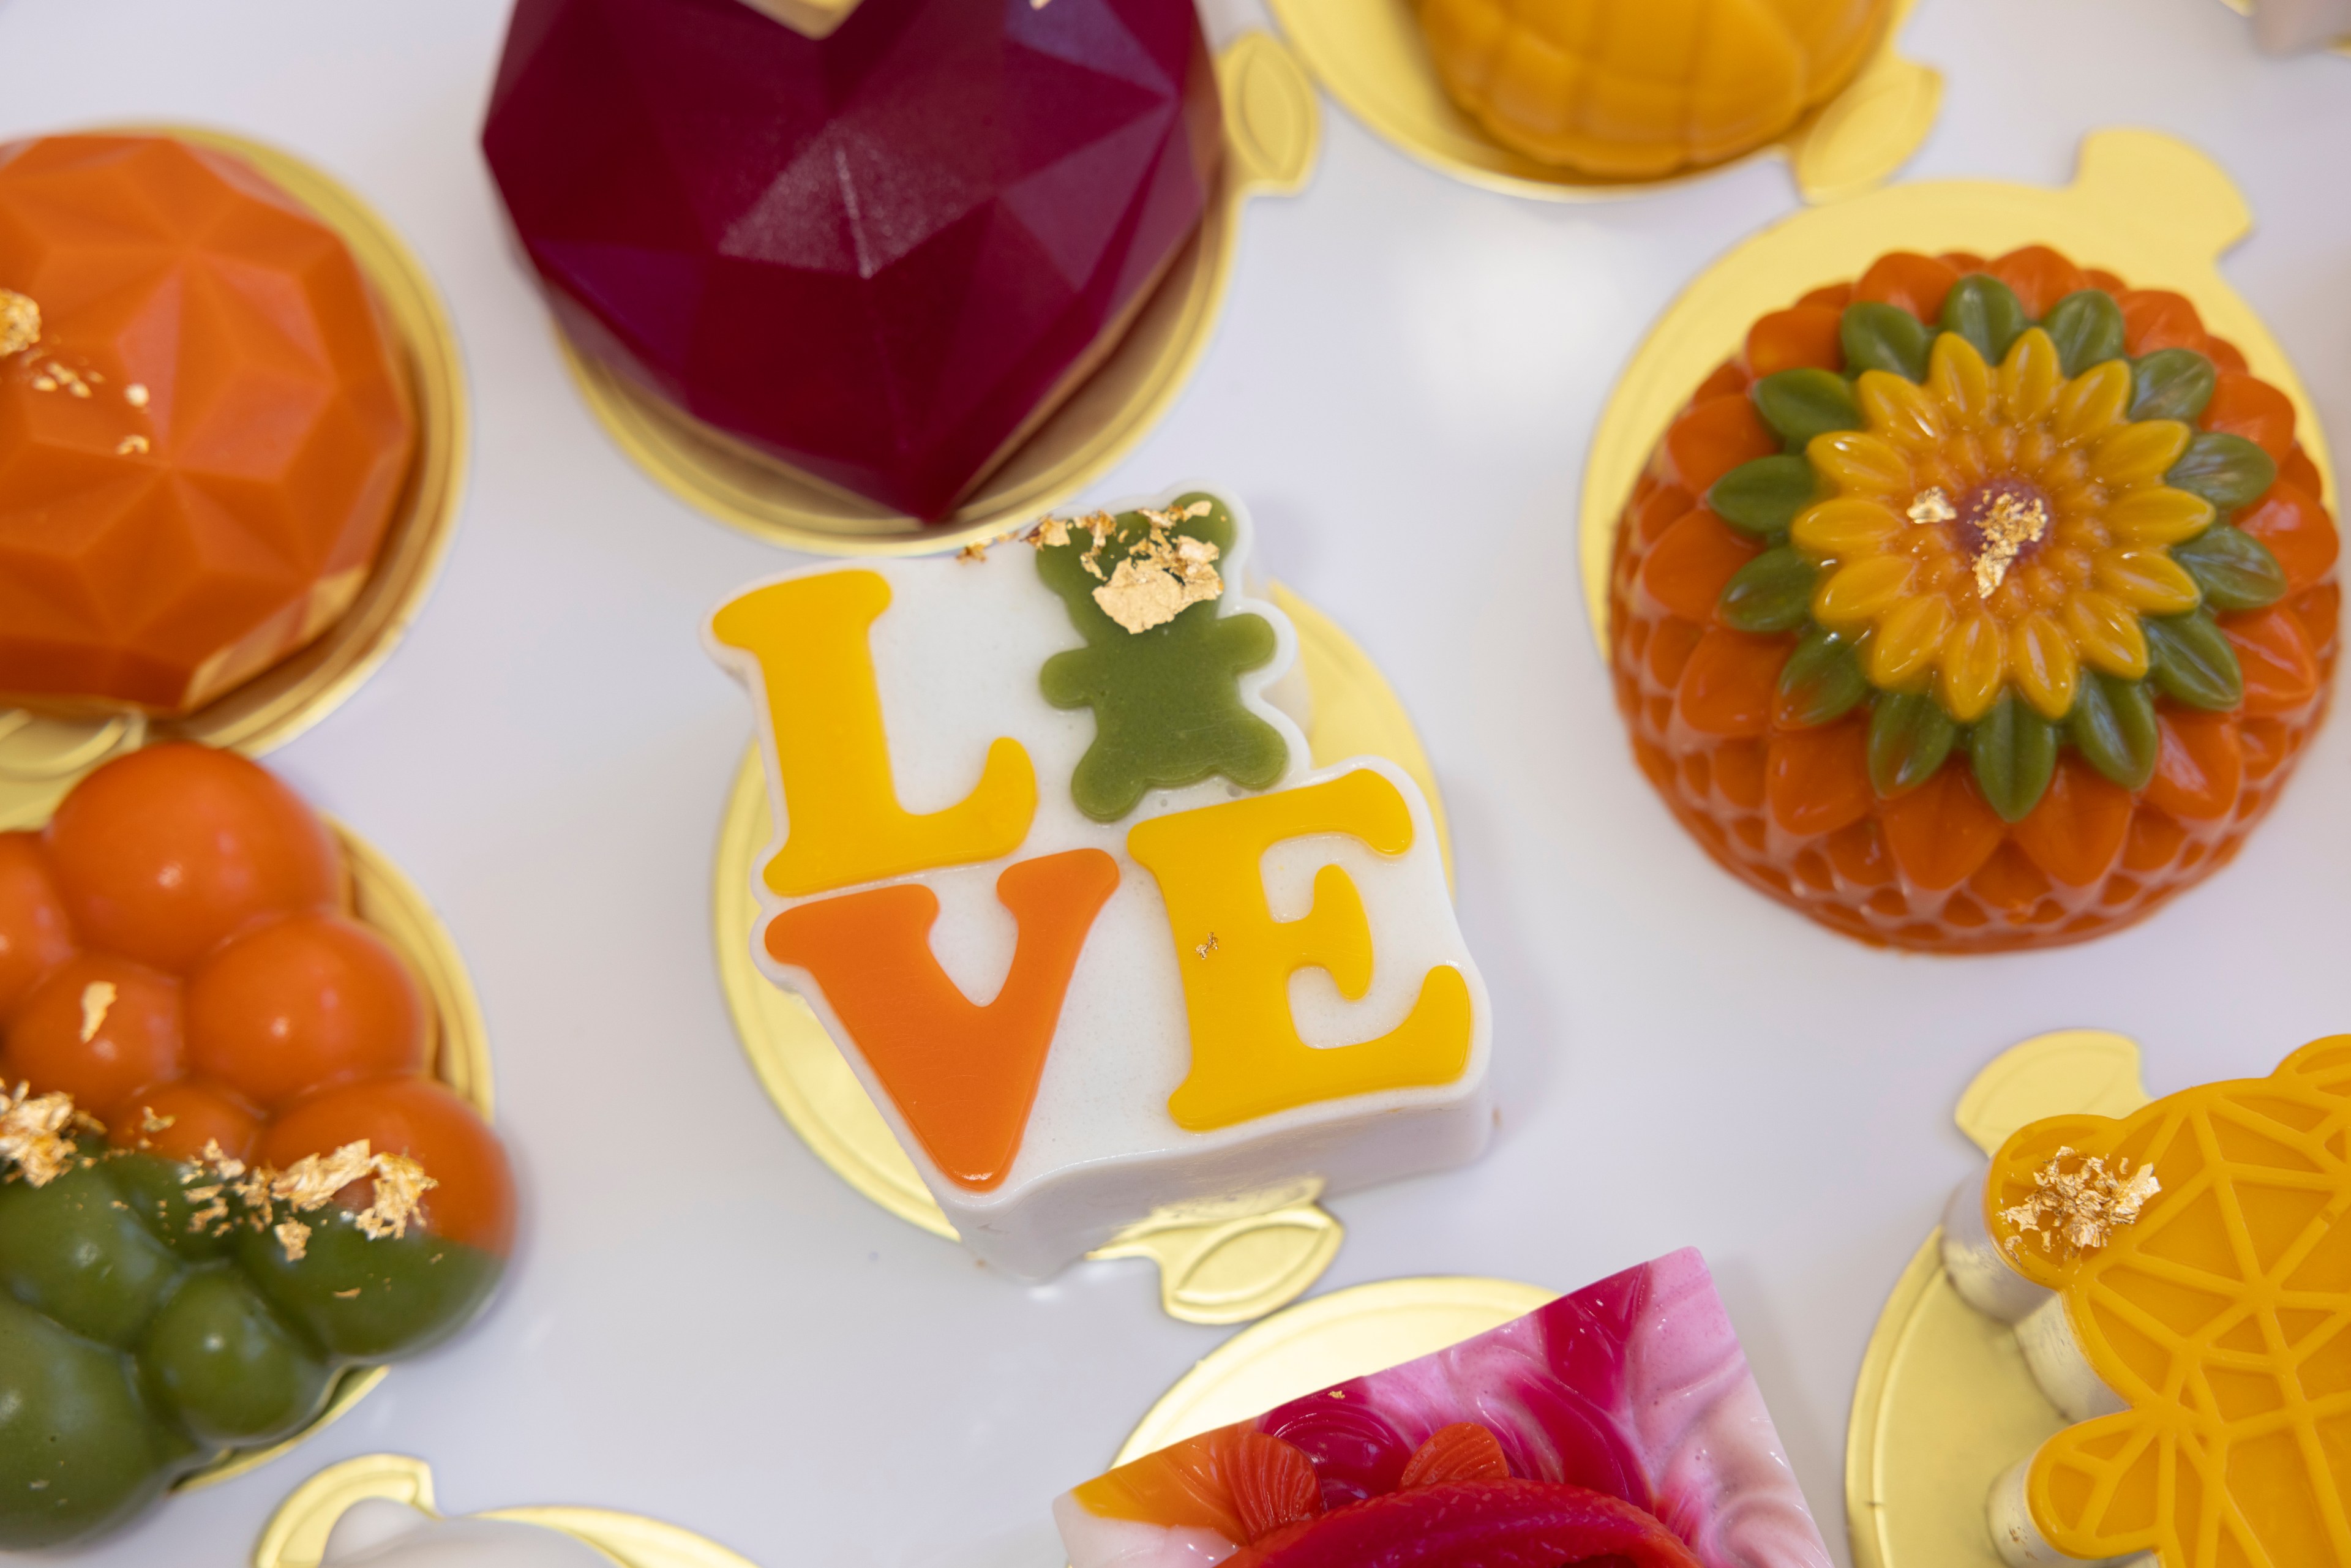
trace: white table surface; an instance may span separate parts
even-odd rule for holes
[[[211,123],[284,144],[352,183],[398,225],[447,291],[472,376],[475,462],[460,529],[437,591],[389,667],[272,764],[397,860],[439,907],[465,952],[491,1022],[502,1128],[522,1172],[525,1237],[501,1299],[472,1333],[395,1375],[350,1417],[269,1468],[164,1507],[77,1562],[194,1567],[241,1563],[278,1500],[323,1464],[384,1448],[429,1458],[451,1511],[559,1500],[636,1511],[692,1526],[771,1568],[1052,1568],[1049,1498],[1100,1468],[1145,1406],[1224,1333],[1164,1318],[1148,1263],[1093,1265],[1024,1288],[869,1206],[807,1153],[768,1104],[737,1047],[715,977],[707,916],[713,835],[749,720],[742,697],[697,649],[697,620],[735,585],[795,562],[674,501],[619,455],[576,398],[507,237],[475,141],[506,18],[498,0],[0,0],[0,138],[124,120]],[[1647,322],[1712,256],[1797,205],[1783,167],[1764,162],[1636,204],[1543,205],[1473,191],[1413,164],[1326,101],[1322,162],[1304,196],[1251,208],[1228,313],[1194,383],[1099,498],[1200,476],[1235,488],[1259,517],[1265,565],[1347,626],[1385,669],[1419,723],[1453,815],[1462,919],[1493,993],[1502,1133],[1480,1166],[1337,1200],[1348,1239],[1322,1289],[1422,1271],[1498,1274],[1568,1289],[1686,1243],[1708,1254],[1834,1554],[1845,1559],[1841,1466],[1849,1390],[1882,1298],[1973,1155],[1949,1119],[1957,1094],[1992,1052],[2043,1029],[2089,1023],[2136,1034],[2155,1091],[2262,1071],[2307,1038],[2351,1028],[2344,932],[2351,913],[2351,726],[2337,720],[2237,865],[2137,930],[2051,955],[1949,961],[1865,950],[1738,887],[1677,829],[1631,764],[1573,584],[1576,507],[1588,429]],[[2218,0],[1925,0],[1907,47],[1948,74],[1944,117],[1907,174],[2064,183],[2085,130],[2149,124],[2202,145],[2243,187],[2259,225],[2226,268],[2292,350],[2342,454],[2351,434],[2351,59],[2264,60]],[[1206,0],[1217,38],[1261,23],[1253,0]]]

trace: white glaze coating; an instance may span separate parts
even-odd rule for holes
[[[1190,1043],[1178,958],[1156,880],[1126,852],[1126,833],[1144,820],[1221,802],[1245,793],[1222,779],[1152,794],[1118,822],[1098,823],[1076,808],[1068,779],[1095,736],[1092,714],[1049,705],[1039,674],[1051,655],[1083,644],[1026,544],[998,543],[978,559],[936,557],[828,565],[766,580],[870,570],[888,580],[892,603],[872,625],[870,644],[897,797],[907,812],[935,812],[963,800],[979,778],[990,743],[1007,736],[1027,749],[1038,780],[1038,809],[1026,839],[1005,858],[914,874],[940,901],[930,945],[943,970],[977,1003],[994,997],[1011,962],[1019,928],[995,892],[1008,864],[1084,846],[1110,852],[1121,880],[1085,938],[1019,1154],[1000,1186],[980,1193],[946,1179],[925,1155],[861,1053],[845,1052],[967,1247],[1020,1278],[1043,1279],[1156,1210],[1320,1181],[1332,1193],[1473,1160],[1490,1134],[1489,1002],[1454,915],[1433,818],[1416,784],[1393,763],[1368,758],[1312,773],[1304,733],[1271,695],[1293,672],[1296,630],[1275,606],[1243,594],[1251,535],[1246,508],[1226,497],[1236,535],[1217,567],[1228,586],[1217,613],[1260,615],[1277,633],[1275,656],[1238,680],[1243,704],[1283,737],[1290,763],[1276,789],[1296,789],[1367,767],[1394,783],[1413,816],[1413,844],[1392,860],[1345,836],[1322,835],[1280,842],[1263,857],[1265,894],[1275,920],[1297,920],[1311,906],[1313,876],[1325,864],[1343,867],[1362,897],[1377,956],[1367,995],[1349,1003],[1319,968],[1293,976],[1289,997],[1301,1037],[1315,1047],[1341,1047],[1386,1033],[1407,1015],[1430,968],[1458,967],[1469,989],[1475,1026],[1467,1069],[1454,1083],[1315,1103],[1203,1134],[1177,1127],[1165,1106],[1190,1066]],[[809,972],[773,961],[760,938],[769,919],[802,901],[776,896],[755,873],[754,956],[769,979],[805,997],[837,1042],[850,1038]],[[747,687],[758,719],[777,833],[758,864],[782,844],[788,816],[757,662],[705,635],[710,654]],[[1110,510],[1167,505],[1190,486]]]
[[[558,1531],[516,1521],[483,1519],[438,1519],[406,1504],[384,1499],[365,1499],[347,1509],[329,1531],[320,1568],[616,1568],[615,1560],[594,1545]]]
[[[1994,1545],[2006,1568],[2161,1568],[2153,1552],[2100,1560],[2085,1560],[2066,1555],[2046,1541],[2032,1520],[2026,1500],[2025,1483],[2031,1462],[2026,1459],[2009,1469],[1994,1484],[1988,1502]]]
[[[1990,1168],[1987,1161],[1984,1171],[1957,1185],[1942,1218],[1941,1258],[1947,1273],[1960,1297],[1978,1311],[2006,1322],[2017,1323],[2050,1299],[2053,1292],[2020,1274],[2009,1265],[1991,1234],[1984,1213],[1984,1190]]]

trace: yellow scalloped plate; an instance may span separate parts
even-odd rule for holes
[[[354,915],[390,943],[407,963],[425,992],[432,1026],[430,1071],[488,1119],[493,1115],[493,1083],[486,1030],[476,997],[452,937],[422,894],[390,861],[340,823],[333,823],[351,872]],[[326,1406],[314,1420],[293,1436],[264,1448],[236,1450],[175,1482],[174,1490],[193,1490],[245,1474],[287,1452],[340,1417],[381,1382],[392,1369],[381,1365],[348,1370],[340,1377]]]
[[[423,1460],[394,1454],[375,1454],[347,1460],[313,1475],[281,1503],[266,1527],[252,1557],[253,1568],[318,1568],[333,1526],[349,1508],[364,1500],[381,1499],[409,1505],[437,1518],[432,1468]],[[559,1506],[534,1506],[489,1511],[479,1517],[541,1526],[569,1534],[596,1548],[622,1568],[757,1568],[748,1559],[681,1528],[642,1516],[599,1509]]]
[[[756,857],[773,838],[758,750],[752,747],[737,770],[725,811],[714,874],[714,933],[722,983],[742,1044],[769,1098],[813,1153],[860,1193],[902,1219],[951,1241],[956,1233],[839,1049],[803,999],[768,982],[753,962],[753,933],[758,912],[752,890]],[[1311,1287],[1335,1256],[1343,1234],[1339,1222],[1316,1204],[1320,1184],[1263,1194],[1207,1214],[1196,1208],[1141,1222],[1092,1255],[1098,1260],[1148,1257],[1160,1268],[1163,1309],[1183,1321],[1216,1324],[1247,1322],[1277,1309]],[[1404,708],[1367,655],[1328,619],[1277,582],[1269,596],[1294,622],[1312,708],[1309,744],[1317,767],[1367,754],[1392,759],[1416,780],[1429,803],[1449,873],[1451,850],[1443,805],[1425,752]]]
[[[462,361],[447,313],[427,272],[390,225],[356,194],[308,163],[265,143],[200,127],[140,125],[107,128],[119,132],[169,136],[243,158],[341,236],[384,305],[414,400],[418,435],[416,456],[367,582],[350,610],[317,641],[186,717],[155,721],[135,712],[97,716],[46,716],[24,709],[0,709],[0,829],[42,821],[79,777],[106,759],[161,739],[187,738],[257,756],[288,741],[336,707],[384,661],[418,613],[445,555],[457,515],[467,452],[468,414]]]
[[[1958,250],[1992,256],[2036,242],[2053,246],[2081,266],[2108,268],[2134,287],[2172,289],[2191,300],[2210,330],[2237,344],[2255,373],[2284,392],[2295,407],[2299,440],[2332,491],[2332,467],[2315,410],[2283,347],[2220,272],[2219,259],[2253,226],[2251,212],[2228,174],[2201,152],[2168,135],[2136,130],[2104,130],[2085,138],[2074,182],[2057,189],[1986,181],[1944,181],[1897,185],[1799,214],[1740,244],[1707,269],[1661,316],[1621,377],[1594,432],[1585,469],[1580,535],[1583,585],[1595,641],[1607,657],[1607,591],[1616,528],[1635,482],[1668,424],[1706,375],[1741,350],[1750,324],[1819,286],[1856,277],[1878,256],[1899,248],[1931,254]]]
[[[2066,1424],[2032,1380],[2011,1326],[1975,1311],[1958,1295],[1942,1269],[1939,1229],[1929,1235],[1905,1269],[1865,1349],[1850,1417],[1846,1458],[1846,1515],[1855,1568],[2001,1568],[1985,1511],[1993,1481]],[[2068,1030],[2040,1036],[2005,1052],[1976,1077],[1954,1113],[1962,1131],[1989,1155],[2019,1128],[2045,1116],[2081,1112],[2123,1117],[2147,1103],[2136,1042],[2108,1030]]]
[[[1898,55],[1895,41],[1913,0],[1897,0],[1874,56],[1842,93],[1809,113],[1782,137],[1750,154],[1656,180],[1607,179],[1542,163],[1500,145],[1453,104],[1440,82],[1410,0],[1269,0],[1276,18],[1307,68],[1358,120],[1409,156],[1466,183],[1513,195],[1563,201],[1611,200],[1635,196],[1705,178],[1759,157],[1784,157],[1807,202],[1840,200],[1881,183],[1911,157],[1933,125],[1940,106],[1940,74]]]
[[[672,493],[712,516],[778,545],[819,554],[920,555],[990,538],[1061,506],[1118,463],[1173,404],[1212,336],[1231,275],[1242,207],[1252,194],[1288,194],[1303,187],[1319,144],[1319,113],[1311,89],[1290,53],[1266,33],[1249,33],[1228,45],[1217,62],[1228,149],[1218,183],[1198,228],[1098,368],[943,522],[930,526],[816,480],[705,424],[560,338],[566,360],[591,411],[622,451]]]

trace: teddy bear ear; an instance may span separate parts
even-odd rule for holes
[[[2112,1558],[2177,1541],[2177,1521],[2158,1517],[2163,1469],[2181,1462],[2172,1445],[2162,1442],[2150,1416],[2141,1411],[2126,1411],[2070,1427],[2052,1437],[2033,1457],[2025,1484],[2026,1500],[2034,1525],[2061,1553],[2095,1559]],[[2224,1477],[2197,1477],[2215,1491]]]
[[[1986,1189],[1986,1219],[1991,1235],[2011,1265],[2028,1279],[2052,1289],[2060,1289],[2070,1278],[2081,1260],[2066,1256],[2067,1249],[2046,1247],[2040,1234],[2022,1228],[2007,1216],[2040,1189],[2035,1176],[2066,1150],[2074,1155],[2105,1156],[2123,1133],[2125,1123],[2095,1114],[2069,1114],[2045,1118],[2021,1128],[2008,1139],[1992,1159]]]
[[[2273,1076],[2295,1079],[2314,1092],[2332,1099],[2351,1100],[2351,1034],[2326,1037],[2313,1041],[2294,1052],[2281,1064]]]

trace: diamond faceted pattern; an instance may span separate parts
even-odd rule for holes
[[[493,95],[483,143],[519,238],[571,340],[707,423],[803,472],[921,518],[939,520],[1094,366],[1200,222],[1221,152],[1216,83],[1191,0],[866,0],[830,38],[812,41],[737,0],[518,0]]]
[[[239,159],[162,138],[68,136],[0,146],[0,286],[32,299],[42,313],[40,341],[0,361],[0,696],[43,706],[131,705],[167,716],[201,706],[319,636],[356,598],[389,524],[410,465],[416,434],[410,393],[373,295],[341,238]]]

